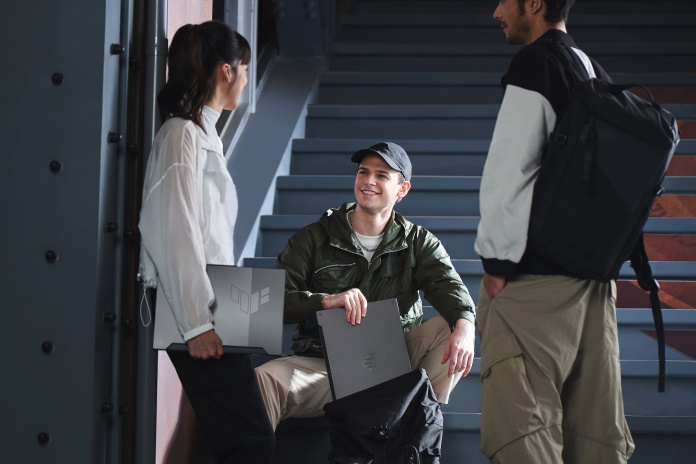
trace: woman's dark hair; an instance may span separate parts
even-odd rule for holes
[[[557,23],[567,21],[569,11],[576,0],[543,0],[547,7],[547,12],[543,19],[550,23]],[[518,3],[520,14],[524,14],[524,4],[529,0],[518,0]]]
[[[201,114],[203,106],[211,97],[215,89],[216,70],[220,64],[227,63],[236,68],[240,64],[248,64],[251,60],[251,49],[246,39],[224,23],[217,21],[210,21],[197,25],[187,24],[177,30],[170,45],[167,59],[168,67],[168,80],[156,98],[163,122],[172,117],[180,117],[192,121],[201,127]]]

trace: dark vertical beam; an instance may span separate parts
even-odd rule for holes
[[[129,72],[128,102],[126,117],[126,145],[124,187],[124,209],[122,217],[124,240],[121,297],[122,305],[120,351],[120,394],[119,413],[122,417],[120,443],[122,464],[134,462],[135,450],[137,347],[137,317],[138,289],[136,280],[139,258],[139,235],[137,231],[137,212],[139,207],[142,171],[142,131],[144,80],[143,64],[144,50],[145,5],[143,0],[134,0],[131,5],[131,37],[128,45],[129,53]]]
[[[152,305],[138,306],[135,322],[137,326],[137,360],[136,383],[135,449],[134,464],[150,464],[154,462],[156,451],[157,362],[157,352],[152,349],[154,315],[151,310]],[[144,62],[145,75],[144,80],[142,132],[142,162],[140,166],[146,165],[154,137],[161,124],[156,102],[157,95],[165,81],[167,44],[167,0],[146,0],[146,28]],[[137,226],[137,221],[134,225],[134,231]],[[139,189],[143,185],[139,181]],[[140,209],[139,203],[135,208]]]

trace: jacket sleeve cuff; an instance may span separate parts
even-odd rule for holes
[[[203,333],[214,329],[213,323],[206,323],[187,332],[182,335],[185,341],[187,342],[191,339]]]
[[[324,297],[328,295],[329,294],[323,293],[315,293],[310,297],[311,305],[311,310],[314,314],[318,311],[320,311],[324,309],[322,304],[321,301]]]
[[[450,325],[450,331],[454,331],[457,321],[461,318],[461,319],[465,319],[467,320],[476,326],[476,317],[474,313],[470,311],[465,311],[460,318],[455,319]]]
[[[504,277],[509,278],[514,277],[517,273],[517,263],[512,262],[507,260],[489,259],[481,257],[482,262],[485,272],[491,275]]]

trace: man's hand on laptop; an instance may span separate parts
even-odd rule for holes
[[[197,359],[207,359],[212,358],[219,359],[223,353],[223,348],[221,340],[214,330],[209,330],[187,341],[187,345],[190,356]]]
[[[360,324],[360,319],[366,316],[367,307],[367,303],[366,299],[360,290],[356,288],[354,288],[344,292],[333,295],[327,295],[323,297],[321,301],[323,309],[345,308],[346,312],[346,321],[352,325]]]
[[[463,377],[469,374],[473,364],[474,355],[475,325],[466,319],[461,318],[456,321],[454,329],[448,340],[443,358],[441,362],[444,365],[448,360],[450,361],[448,373],[449,378],[453,376],[455,372],[462,372]]]

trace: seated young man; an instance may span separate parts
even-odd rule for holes
[[[351,159],[358,164],[354,187],[356,201],[328,211],[316,222],[304,228],[292,237],[278,258],[277,265],[287,271],[284,323],[299,323],[292,344],[293,356],[275,359],[255,369],[271,424],[276,427],[281,420],[291,417],[312,417],[322,415],[324,405],[332,399],[316,318],[316,311],[345,307],[347,324],[358,324],[367,315],[367,302],[397,298],[412,368],[423,368],[428,375],[439,402],[447,404],[450,393],[462,375],[467,375],[473,363],[475,330],[475,306],[441,242],[429,231],[408,221],[394,210],[394,205],[409,193],[412,166],[404,149],[393,143],[380,143],[354,153]],[[422,324],[423,311],[419,291],[423,291],[426,299],[441,314]]]

